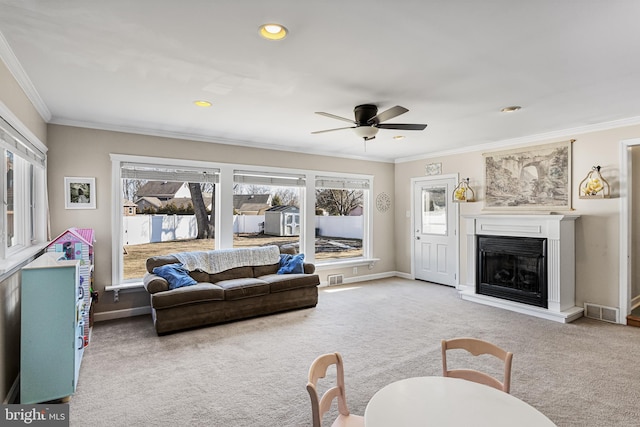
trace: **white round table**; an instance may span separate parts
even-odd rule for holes
[[[532,427],[555,426],[546,416],[525,402],[509,394],[488,386],[460,379],[434,376],[409,378],[389,384],[377,392],[367,405],[365,412],[365,427],[441,426],[451,426]]]

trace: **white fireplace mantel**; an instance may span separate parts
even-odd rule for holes
[[[575,306],[575,225],[578,215],[551,214],[532,214],[528,215],[506,214],[482,214],[465,216],[467,239],[467,284],[459,287],[461,297],[467,300],[560,322],[567,323],[581,317],[584,309]],[[547,264],[548,308],[543,308],[484,295],[476,294],[476,248],[478,235],[547,238]]]

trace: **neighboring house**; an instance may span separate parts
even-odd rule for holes
[[[140,188],[136,193],[137,198],[135,202],[138,212],[142,212],[146,209],[158,209],[167,205],[172,204],[179,208],[191,206],[191,194],[187,183],[160,181],[149,181]],[[233,196],[234,213],[241,215],[262,215],[271,207],[272,199],[271,194],[242,194]],[[212,208],[212,193],[203,193],[202,195],[208,210]]]
[[[136,193],[136,198],[154,197],[162,201],[167,201],[176,198],[190,198],[191,196],[190,191],[188,187],[188,183],[184,182],[152,181],[147,181]]]
[[[131,201],[125,199],[123,202],[123,215],[128,216],[132,216],[136,215],[137,211],[137,205]]]
[[[145,210],[151,209],[156,210],[167,206],[172,205],[179,209],[186,209],[192,207],[192,202],[190,197],[183,197],[173,198],[166,200],[161,200],[156,197],[144,197],[137,200],[135,204],[140,212],[145,212]],[[210,209],[210,203],[208,207]]]
[[[234,195],[233,199],[234,209],[234,213],[241,215],[261,215],[265,213],[265,211],[271,207],[272,197],[270,194],[251,194],[247,195]]]
[[[147,181],[136,193],[136,203],[138,212],[142,212],[146,209],[159,209],[165,206],[172,204],[178,208],[187,208],[192,206],[191,197],[191,193],[187,182]],[[211,205],[212,193],[202,193],[207,209],[211,210]]]
[[[148,209],[157,209],[163,206],[163,201],[156,197],[143,197],[136,200],[135,203],[137,206],[137,212],[143,212]]]

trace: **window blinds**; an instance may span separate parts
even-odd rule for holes
[[[44,153],[33,144],[30,142],[1,117],[0,118],[0,147],[8,150],[31,163],[37,165],[44,167],[46,158],[46,154]]]
[[[154,165],[137,163],[129,163],[125,162],[121,164],[121,178],[128,179],[181,182],[215,183],[219,182],[219,169],[209,168],[201,168],[177,166]]]
[[[366,190],[370,189],[370,179],[352,178],[333,177],[329,177],[317,176],[315,184],[316,188],[335,189],[357,189]]]
[[[250,171],[234,170],[234,182],[243,184],[264,185],[287,186],[301,187],[305,186],[305,176],[301,174],[272,173],[268,172]]]

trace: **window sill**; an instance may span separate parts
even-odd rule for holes
[[[380,260],[379,258],[357,258],[359,259],[343,260],[335,260],[318,263],[315,264],[316,270],[320,271],[329,269],[353,267],[366,265],[370,270],[374,267],[376,262]]]
[[[35,258],[48,244],[48,241],[30,246],[12,255],[6,259],[0,261],[0,281],[2,281],[23,266]]]

